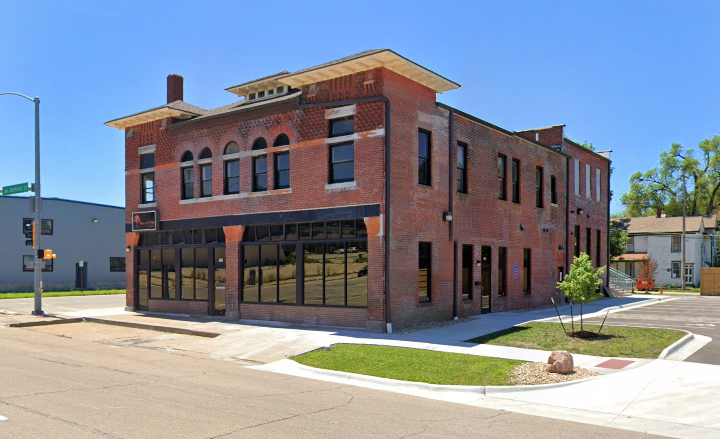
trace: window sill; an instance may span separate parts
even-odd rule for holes
[[[292,188],[287,188],[285,189],[280,189],[264,191],[250,192],[243,192],[235,194],[217,195],[218,196],[196,198],[192,199],[182,200],[178,201],[180,205],[188,204],[192,204],[213,201],[231,200],[234,199],[248,198],[264,196],[288,194],[292,193]]]
[[[503,299],[507,298],[507,294],[498,294],[497,297],[499,299]]]
[[[556,203],[550,203],[550,206],[553,207],[558,207],[558,204]]]
[[[353,190],[357,189],[357,181],[354,181],[338,183],[329,183],[325,185],[325,191],[344,190]]]
[[[155,172],[155,167],[150,167],[152,168],[148,168],[138,169],[138,173],[140,174],[151,173]]]
[[[473,304],[474,302],[475,301],[471,298],[469,299],[464,299],[462,300],[462,304]]]
[[[140,204],[139,203],[138,208],[152,208],[157,207],[157,203],[155,202],[151,202],[153,203],[148,203]]]
[[[419,301],[418,306],[423,307],[425,307],[433,305],[433,302],[431,301],[427,301],[425,302],[420,302]]]

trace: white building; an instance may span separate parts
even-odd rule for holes
[[[683,217],[675,217],[655,216],[657,217],[636,217],[611,220],[626,230],[629,236],[625,254],[613,258],[611,262],[612,267],[634,278],[640,277],[642,266],[649,257],[658,263],[658,271],[655,277],[656,289],[660,286],[680,286],[682,251],[681,235]],[[698,287],[700,283],[700,268],[713,266],[716,259],[716,239],[717,215],[685,217],[685,278],[686,286]]]

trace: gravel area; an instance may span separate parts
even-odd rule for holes
[[[577,366],[572,373],[566,374],[549,373],[545,369],[546,363],[526,363],[516,367],[512,371],[514,378],[515,385],[529,385],[548,384],[564,382],[587,378],[599,375],[598,373]]]
[[[446,321],[432,322],[424,323],[407,327],[397,331],[393,331],[393,335],[402,335],[425,330],[429,329],[433,329],[445,327],[473,320],[472,318],[468,317],[461,317],[456,320],[450,320]]]

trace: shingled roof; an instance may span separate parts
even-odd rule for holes
[[[630,218],[620,218],[611,220],[615,223],[618,224],[631,235],[636,234],[655,234],[678,233],[682,232],[682,217],[632,217]],[[701,229],[702,224],[704,231],[716,229],[717,215],[711,215],[709,216],[695,216],[685,217],[685,232],[698,233]]]

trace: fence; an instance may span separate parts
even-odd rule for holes
[[[701,270],[701,283],[700,287],[701,291],[701,295],[706,296],[720,296],[720,268],[716,267],[702,267]]]

